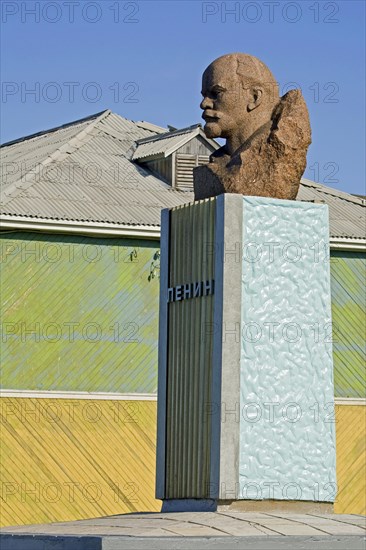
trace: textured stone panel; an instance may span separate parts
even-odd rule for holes
[[[328,211],[327,206],[273,199],[244,197],[243,222],[243,254],[242,295],[240,401],[240,463],[239,470],[240,498],[259,499],[264,498],[333,501],[336,493],[334,407],[329,268],[328,255]]]

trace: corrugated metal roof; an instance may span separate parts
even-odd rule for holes
[[[160,226],[160,209],[182,205],[193,200],[193,193],[174,190],[144,167],[138,165],[132,160],[156,154],[168,154],[194,135],[203,135],[202,129],[197,125],[171,132],[164,132],[160,127],[144,122],[132,122],[108,110],[87,118],[5,144],[1,147],[2,179],[1,214],[59,220],[105,222],[134,225]],[[330,207],[330,233],[331,237],[365,238],[365,217],[364,202],[361,198],[303,179],[297,200],[314,201],[325,201]]]
[[[304,178],[302,178],[297,200],[306,201],[324,201],[329,207],[330,236],[341,238],[358,238],[362,239],[366,238],[366,232],[365,201],[358,197],[349,194],[311,181]]]
[[[149,122],[143,121],[140,121],[136,122],[136,125],[144,129],[150,130],[155,132],[158,133],[164,133],[168,130],[167,129]]]
[[[106,111],[75,124],[8,144],[2,147],[3,176],[1,213],[5,214],[77,221],[101,221],[134,225],[160,225],[160,212],[163,207],[175,207],[193,199],[193,195],[176,191],[142,167],[131,161],[129,152],[138,140],[157,135],[152,129],[147,129],[144,124],[131,121],[110,112]]]

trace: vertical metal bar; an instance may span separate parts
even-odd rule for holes
[[[172,184],[171,184],[174,189],[177,187],[176,176],[177,172],[176,167],[176,155],[175,151],[172,155],[171,162],[171,174]]]
[[[163,209],[161,215],[161,220],[160,285],[159,323],[158,364],[158,377],[157,434],[156,475],[156,499],[165,499],[166,451],[167,391],[167,368],[168,346],[168,305],[167,301],[168,297],[169,275],[169,243],[170,221],[170,213],[168,209]]]

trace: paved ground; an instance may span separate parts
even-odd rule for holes
[[[197,512],[130,514],[71,522],[11,527],[2,528],[0,544],[1,550],[77,550],[173,549],[254,549],[258,550],[275,549],[331,549],[362,550],[366,549],[366,517],[356,515],[269,513],[221,511],[223,512]]]

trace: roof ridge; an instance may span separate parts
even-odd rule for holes
[[[153,132],[155,132],[155,134],[162,134],[166,132],[167,128],[162,127],[146,121],[141,120],[143,121],[135,121],[135,124],[139,127],[146,130]]]
[[[111,114],[111,110],[109,109],[100,113],[98,117],[94,118],[90,124],[78,132],[67,141],[51,153],[27,172],[3,191],[1,199],[1,204],[6,204],[13,200],[21,190],[29,188],[34,182],[37,169],[45,166],[53,162],[57,162],[64,159],[71,149],[69,148],[78,149],[85,143],[85,139],[91,137],[90,134],[97,124]],[[27,179],[26,177],[32,175],[34,176]]]
[[[198,129],[202,127],[200,123],[197,124],[193,125],[173,131],[169,131],[144,138],[142,138],[138,140],[136,140],[137,145],[143,144],[148,142],[153,141],[163,140],[171,137],[180,135],[181,134],[188,133],[188,130],[193,131]]]
[[[338,199],[343,200],[362,206],[366,206],[364,199],[343,191],[315,182],[306,178],[301,178],[300,183],[305,186],[317,189],[323,193],[340,198]]]
[[[24,136],[23,137],[0,144],[0,148],[6,147],[41,136],[47,134],[55,132],[59,130],[73,126],[86,121],[96,119],[108,111],[111,111],[108,109],[96,113],[67,123],[48,129]]]

